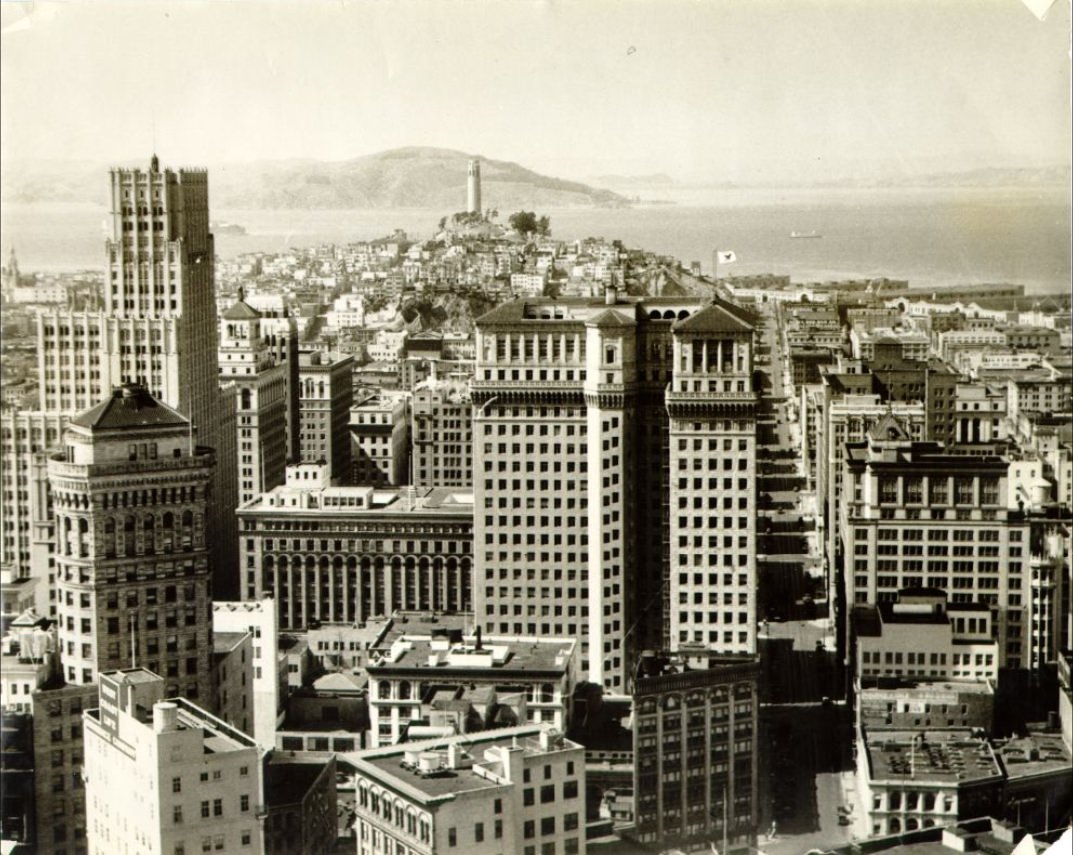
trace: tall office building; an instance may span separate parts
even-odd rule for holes
[[[221,317],[219,362],[221,380],[233,383],[236,389],[238,504],[243,504],[284,482],[287,460],[288,408],[288,368],[286,341],[280,343],[262,335],[259,312],[248,304],[241,290],[238,299]]]
[[[756,651],[756,539],[755,535],[756,479],[756,396],[752,388],[753,328],[740,313],[711,305],[674,324],[673,377],[666,397],[670,420],[669,525],[671,557],[665,582],[664,618],[669,644],[676,649],[691,645],[726,653],[747,654]]]
[[[293,462],[312,463],[324,462],[329,464],[332,478],[349,484],[352,476],[352,452],[349,426],[353,395],[353,357],[317,352],[300,352],[298,365],[299,447],[299,459]]]
[[[0,412],[0,491],[0,566],[12,581],[32,589],[35,609],[39,615],[55,615],[54,569],[52,551],[52,524],[47,492],[46,452],[58,446],[68,419],[67,414],[5,409]]]
[[[46,312],[38,316],[38,356],[42,411],[73,414],[93,406],[123,382],[139,382],[155,397],[190,418],[202,442],[216,450],[218,461],[209,520],[217,587],[221,592],[238,588],[234,570],[236,545],[233,510],[237,506],[233,392],[220,392],[217,363],[218,347],[214,285],[214,239],[209,230],[208,181],[206,170],[162,170],[155,155],[148,169],[113,169],[110,173],[110,235],[104,251],[107,269],[102,312]]]
[[[467,212],[472,213],[481,213],[482,209],[480,174],[480,161],[474,158],[469,161],[467,173]]]
[[[111,397],[69,421],[62,452],[51,456],[48,467],[57,537],[56,563],[57,613],[64,678],[71,684],[93,684],[100,672],[140,664],[165,677],[169,694],[210,700],[211,632],[209,609],[211,587],[205,522],[214,460],[213,450],[194,444],[191,421],[152,397],[143,387],[131,384],[116,390]]]
[[[214,462],[212,450],[194,445],[192,423],[153,398],[141,387],[127,385],[91,409],[70,419],[62,450],[47,458],[47,472],[53,508],[56,614],[58,621],[62,679],[33,693],[35,755],[51,758],[34,769],[38,851],[72,855],[86,852],[86,810],[81,768],[83,756],[82,711],[97,705],[97,676],[103,671],[137,664],[151,668],[164,678],[171,693],[211,700],[211,629],[208,623],[210,588],[206,534],[207,500]]]
[[[497,308],[478,320],[477,373],[473,383],[475,612],[487,632],[581,637],[589,679],[617,691],[624,687],[632,649],[691,646],[727,653],[752,653],[755,648],[755,396],[752,390],[752,319],[743,309],[722,300],[703,306],[691,298],[621,298],[610,288],[603,299],[519,300]]]

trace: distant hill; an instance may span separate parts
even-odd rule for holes
[[[474,156],[459,151],[422,147],[396,149],[341,162],[306,160],[263,161],[246,164],[207,165],[210,172],[210,198],[213,208],[320,209],[409,207],[431,207],[448,213],[465,209],[468,161]],[[481,158],[482,202],[485,208],[496,208],[504,215],[523,206],[533,209],[576,206],[624,206],[628,200],[613,192],[539,174],[514,163]],[[9,202],[60,201],[105,202],[107,166],[84,163],[27,162],[3,163],[2,199]],[[165,164],[174,168],[186,164]]]

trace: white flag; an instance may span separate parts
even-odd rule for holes
[[[734,251],[725,251],[719,250],[717,253],[718,262],[722,264],[729,264],[737,261],[737,257]]]

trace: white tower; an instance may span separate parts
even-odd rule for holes
[[[480,178],[480,164],[478,159],[470,159],[468,167],[467,200],[467,212],[480,214],[482,210]]]

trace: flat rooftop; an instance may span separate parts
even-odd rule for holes
[[[916,729],[872,731],[865,736],[872,781],[915,781],[958,785],[1000,776],[1002,771],[992,750],[985,739],[972,737],[968,729],[922,731]]]
[[[1009,778],[1018,778],[1060,771],[1068,773],[1073,759],[1069,750],[1064,744],[1060,733],[1031,732],[1028,736],[995,742],[995,750]]]
[[[213,652],[214,656],[223,656],[228,654],[238,647],[241,642],[249,633],[243,632],[224,632],[216,631],[213,635]]]
[[[291,805],[301,802],[315,783],[333,756],[329,753],[301,753],[272,751],[264,765],[264,791],[265,805],[269,809]]]
[[[364,751],[346,756],[347,761],[354,765],[359,776],[370,778],[417,800],[429,802],[443,800],[459,794],[502,787],[505,770],[498,756],[499,750],[521,751],[527,756],[542,756],[553,750],[581,748],[577,744],[564,739],[549,749],[542,748],[539,740],[540,726],[529,725],[468,734],[460,737],[426,740]],[[460,759],[455,768],[448,768],[447,745],[458,744]],[[420,772],[421,758],[434,771],[430,774]]]
[[[527,673],[557,677],[565,673],[576,645],[575,639],[502,636],[488,636],[482,639],[478,648],[476,636],[467,636],[460,642],[450,642],[447,638],[419,635],[403,635],[394,641],[384,657],[378,662],[370,662],[367,669],[371,677],[402,673],[419,673],[426,679],[433,674],[451,675],[464,674],[474,675],[519,674]]]
[[[319,516],[326,514],[359,514],[363,516],[406,514],[419,514],[426,512],[457,514],[461,517],[473,517],[473,490],[463,488],[439,487],[412,489],[407,487],[399,488],[373,489],[366,487],[300,487],[280,485],[240,506],[240,511],[270,512],[274,514],[311,514]],[[297,504],[291,504],[285,499],[300,496],[309,498]]]

